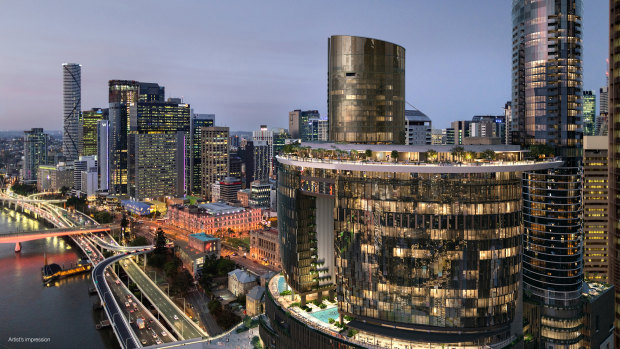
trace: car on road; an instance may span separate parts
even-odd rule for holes
[[[121,283],[119,279],[118,279],[114,282],[118,285],[120,285],[120,283]]]
[[[167,333],[164,331],[161,332],[162,336],[167,336]]]
[[[175,320],[179,320],[178,316],[176,315],[173,316]]]
[[[147,344],[147,340],[146,339],[142,339],[141,342],[144,346],[145,345]]]
[[[129,307],[130,306],[129,302],[125,302],[126,307]]]
[[[163,343],[160,339],[156,339],[156,344],[163,344]]]

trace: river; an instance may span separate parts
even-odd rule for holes
[[[110,328],[100,331],[96,330],[95,326],[103,317],[103,310],[93,311],[92,306],[99,298],[95,295],[89,296],[88,290],[92,285],[90,273],[74,276],[57,282],[48,288],[44,286],[41,279],[41,269],[46,254],[49,263],[54,263],[68,265],[76,262],[79,257],[79,253],[62,238],[48,238],[39,240],[24,242],[20,253],[14,253],[14,244],[0,244],[0,348],[119,348],[117,340]],[[45,228],[41,223],[6,208],[0,208],[0,234],[11,232],[37,230]]]

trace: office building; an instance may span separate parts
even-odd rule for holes
[[[470,121],[453,121],[451,124],[451,128],[453,136],[453,143],[449,143],[447,144],[464,145],[464,138],[470,137]],[[449,135],[447,140],[449,141],[451,137]]]
[[[399,45],[376,39],[353,36],[332,36],[328,41],[328,92],[329,138],[331,142],[405,144],[405,136],[403,126],[405,122],[405,49]]]
[[[271,160],[272,162],[271,151],[272,147],[265,141],[253,141],[253,167],[254,171],[253,178],[254,181],[261,181],[266,182],[269,180],[271,168]]]
[[[60,191],[64,188],[69,190],[73,185],[74,181],[73,174],[74,176],[73,166],[68,166],[65,162],[61,162],[56,165],[39,165],[37,173],[37,191]]]
[[[289,129],[290,137],[294,139],[300,139],[303,141],[309,141],[308,137],[311,131],[308,128],[308,124],[310,119],[320,119],[320,115],[318,110],[307,110],[303,111],[298,109],[293,111],[289,112]]]
[[[255,180],[261,179],[264,177],[256,177],[256,171],[260,171],[260,176],[266,175],[267,176],[264,180],[268,179],[272,172],[273,160],[275,154],[274,149],[274,134],[273,130],[269,130],[266,125],[261,125],[259,130],[253,131],[253,135],[252,139],[255,149],[258,145],[266,147],[266,153],[261,152],[261,156],[264,155],[266,160],[268,161],[265,168],[256,169],[256,160],[255,163]],[[261,166],[264,164],[261,162]]]
[[[215,120],[215,114],[192,114],[190,129],[191,138],[190,139],[190,178],[188,192],[193,195],[201,195],[201,150],[202,128],[205,127],[213,127]]]
[[[609,171],[608,175],[609,193],[609,208],[608,212],[609,216],[608,225],[610,233],[608,249],[610,257],[610,283],[614,286],[615,292],[614,298],[616,305],[614,326],[616,330],[614,335],[616,344],[620,343],[620,307],[617,306],[620,304],[620,227],[618,224],[620,217],[620,197],[614,194],[620,192],[620,140],[615,136],[620,130],[620,69],[615,63],[610,65],[609,75],[609,102],[608,106],[609,118],[608,122],[609,128],[609,154],[608,161]],[[610,30],[609,34],[610,52],[609,62],[616,62],[620,61],[620,33],[617,29],[617,22],[620,17],[620,0],[610,0]]]
[[[286,143],[290,138],[288,133],[285,129],[277,128],[272,130],[273,135],[272,144],[272,157],[270,161],[270,165],[269,176],[274,179],[277,171],[275,167],[276,163],[275,156],[279,154]]]
[[[237,151],[237,155],[241,158],[242,164],[242,172],[243,172],[241,177],[242,181],[242,188],[249,188],[250,183],[254,180],[254,145],[253,141],[248,141],[241,144]]]
[[[98,189],[103,192],[108,192],[110,181],[110,141],[110,122],[107,120],[100,120],[97,124],[97,147],[98,169],[98,181],[99,179]]]
[[[469,124],[469,132],[467,137],[462,141],[467,144],[467,138],[473,138],[491,140],[485,143],[477,143],[480,144],[504,144],[506,137],[505,133],[506,129],[505,116],[503,115],[496,116],[492,115],[475,115]],[[473,144],[470,141],[469,144]]]
[[[426,144],[428,145],[432,144],[432,138],[431,134],[432,126],[432,122],[429,117],[420,111],[416,109],[414,110],[405,110],[405,132],[406,144],[411,145],[422,145]]]
[[[81,147],[80,121],[81,105],[81,65],[74,63],[62,63],[63,73],[63,144],[62,151],[64,156],[67,161],[72,161],[78,158]]]
[[[604,136],[585,136],[584,141],[583,178],[584,176],[583,193],[584,231],[584,277],[590,281],[609,283],[608,272],[609,265],[608,238],[609,231],[608,226],[608,199],[609,195],[608,186],[608,139]]]
[[[73,188],[73,194],[78,197],[93,197],[98,189],[98,170],[97,155],[91,156],[80,156],[79,159],[73,162],[74,167],[73,176],[74,180],[72,188]]]
[[[329,137],[328,130],[329,125],[327,119],[317,118],[310,118],[307,125],[308,129],[308,132],[304,138],[307,139],[306,142],[327,142]]]
[[[249,205],[253,207],[270,208],[270,198],[272,186],[267,182],[262,182],[258,180],[252,182],[250,188],[250,196]]]
[[[582,98],[583,106],[582,120],[582,124],[584,136],[595,136],[596,112],[596,95],[594,91],[588,90],[584,90]]]
[[[48,162],[48,150],[49,138],[48,134],[44,133],[42,128],[33,128],[29,131],[24,131],[24,154],[22,174],[21,177],[24,182],[36,182],[37,178],[38,168],[41,165],[46,165]]]
[[[136,117],[138,102],[165,102],[164,96],[165,88],[155,83],[147,83],[130,80],[109,80],[109,125],[110,129],[109,134],[110,145],[109,168],[109,190],[111,194],[125,195],[129,195],[128,169],[129,165],[129,148],[130,120]]]
[[[210,201],[211,199],[211,184],[220,181],[229,176],[229,127],[203,127],[201,133],[201,194],[205,198]]]
[[[504,107],[505,133],[505,134],[504,144],[512,144],[512,125],[513,121],[512,114],[512,101],[507,101]]]
[[[222,181],[217,181],[210,186],[212,186],[211,193],[212,198],[211,201],[216,202],[221,201],[229,203],[236,202],[237,200],[237,193],[241,188],[241,180],[238,178],[229,177],[225,177]]]
[[[98,135],[97,132],[98,123],[99,121],[108,119],[108,109],[97,108],[93,108],[90,110],[82,112],[80,126],[82,138],[82,147],[79,153],[80,156],[89,156],[98,155],[97,142]]]
[[[431,134],[431,144],[434,145],[438,145],[447,144],[445,130],[439,129],[432,129]]]
[[[241,207],[249,207],[249,202],[251,195],[251,190],[249,189],[242,189],[237,192],[237,200],[240,203]]]
[[[165,102],[156,100],[146,101],[139,101],[130,107],[131,118],[129,123],[130,129],[128,137],[128,195],[135,200],[152,200],[166,196],[184,196],[188,177],[187,171],[189,163],[185,156],[189,151],[190,105],[182,103],[180,99],[172,98]],[[148,85],[147,92],[152,87]],[[145,96],[149,96],[148,92]]]

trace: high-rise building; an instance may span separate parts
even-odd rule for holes
[[[107,120],[100,120],[97,124],[97,143],[98,165],[98,176],[99,182],[98,189],[103,192],[108,192],[110,183],[110,122]]]
[[[479,140],[491,140],[490,144],[500,144],[504,143],[506,138],[505,133],[506,128],[505,115],[500,115],[496,116],[492,115],[475,115],[469,124],[469,131],[466,138],[474,139]],[[466,140],[462,141],[466,143]]]
[[[423,145],[425,144],[430,145],[432,141],[431,137],[432,123],[431,119],[426,114],[416,109],[414,110],[405,110],[405,140],[407,145]]]
[[[609,244],[608,248],[610,259],[610,279],[615,289],[615,343],[620,343],[620,301],[620,198],[617,194],[620,190],[620,139],[616,136],[620,129],[620,67],[615,63],[610,65],[609,75],[609,104],[608,108],[609,116],[609,155],[608,160],[609,172],[608,176],[609,192],[609,221],[608,226],[610,231]],[[610,0],[610,34],[609,32],[610,53],[609,62],[616,62],[620,61],[620,33],[617,29],[617,23],[620,18],[620,0]]]
[[[201,141],[202,137],[201,133],[203,127],[213,127],[215,120],[215,114],[193,114],[192,116],[190,130],[191,137],[190,142],[190,175],[189,188],[188,192],[194,195],[201,195]]]
[[[453,141],[455,142],[449,144],[462,145],[464,144],[464,139],[470,136],[470,121],[463,120],[465,121],[454,121],[451,123],[451,127],[453,134]]]
[[[129,193],[128,182],[128,144],[130,125],[130,119],[135,116],[137,110],[136,106],[138,102],[165,102],[164,97],[164,88],[155,83],[146,83],[130,80],[109,80],[109,94],[110,148],[109,191],[113,194],[117,194],[121,195]]]
[[[237,155],[241,158],[242,162],[242,188],[249,188],[251,182],[254,181],[254,141],[248,141],[244,143],[246,144],[241,144],[237,151]]]
[[[335,341],[344,348],[363,347],[369,343],[378,348],[504,347],[521,336],[522,319],[520,310],[522,173],[534,169],[546,169],[561,166],[561,161],[526,162],[517,146],[491,146],[499,161],[508,161],[511,165],[491,164],[481,167],[474,161],[462,163],[452,152],[452,146],[407,146],[356,144],[305,144],[313,150],[335,149],[347,160],[326,158],[312,162],[306,150],[278,156],[278,226],[284,275],[271,279],[266,300],[266,313],[269,320],[260,332],[264,342],[271,343],[273,348],[330,348]],[[305,307],[316,300],[332,299],[335,294],[338,314],[331,317],[355,331],[347,337],[333,336],[336,331],[300,319],[300,315],[286,307]],[[429,166],[424,164],[429,147],[437,152],[437,158],[453,165]],[[465,146],[466,152],[479,153],[490,146]],[[356,160],[358,154],[371,150],[366,161]],[[294,297],[283,296],[280,292],[291,289]]]
[[[584,90],[582,98],[583,104],[583,115],[582,113],[583,132],[585,136],[595,136],[596,110],[596,95],[594,91]]]
[[[207,200],[211,201],[211,184],[220,181],[229,176],[229,127],[213,127],[203,127],[201,131],[201,153],[202,157],[201,162],[201,193]]]
[[[507,101],[504,107],[505,132],[505,137],[504,144],[512,144],[512,125],[513,121],[512,114],[512,101]]]
[[[584,225],[584,275],[587,280],[609,283],[608,272],[609,264],[608,241],[608,199],[609,195],[608,186],[608,139],[604,136],[584,136],[584,160],[583,171],[584,183],[583,187]]]
[[[269,180],[271,167],[271,161],[272,159],[270,151],[272,147],[265,141],[253,141],[253,170],[254,168],[253,179],[255,181],[261,181],[266,182]]]
[[[74,63],[62,63],[63,71],[63,146],[62,151],[64,156],[67,161],[77,160],[81,146],[80,124],[81,102],[81,65]]]
[[[582,0],[544,0],[540,1],[514,0],[512,8],[513,30],[512,106],[514,123],[513,142],[530,148],[536,157],[555,156],[563,161],[563,167],[542,171],[527,171],[524,175],[523,199],[524,245],[523,267],[524,317],[529,323],[529,333],[533,338],[534,346],[542,348],[579,348],[594,336],[582,328],[582,322],[589,318],[585,313],[589,300],[583,297],[583,287],[582,174],[582,145],[583,131],[581,122],[582,112]]]
[[[405,122],[405,49],[399,45],[376,39],[353,36],[332,36],[328,41],[328,112],[330,141],[339,142],[405,144],[404,126]]]
[[[275,153],[274,150],[274,131],[268,129],[266,125],[261,125],[259,130],[253,131],[253,135],[252,140],[254,143],[255,149],[259,143],[261,147],[264,146],[266,147],[266,155],[268,162],[266,170],[267,178],[264,179],[256,177],[256,171],[261,171],[265,170],[261,168],[257,169],[256,164],[256,158],[255,161],[255,180],[267,180],[272,173],[273,166]],[[283,139],[280,146],[284,145]],[[260,155],[264,154],[262,151]]]
[[[300,139],[303,141],[311,141],[308,139],[310,130],[308,128],[308,123],[310,119],[320,119],[320,115],[318,110],[309,110],[303,111],[298,109],[293,111],[289,112],[289,129],[290,137],[294,139]]]
[[[108,119],[108,109],[96,108],[92,108],[91,110],[82,112],[80,127],[82,136],[82,147],[80,150],[80,156],[88,156],[97,155],[97,127],[99,121]]]
[[[308,132],[306,136],[306,142],[327,142],[329,137],[328,130],[329,125],[328,124],[328,119],[316,118],[310,118],[307,124],[308,128]]]
[[[129,196],[137,200],[153,199],[165,196],[184,196],[188,177],[189,162],[185,155],[189,152],[190,113],[190,105],[182,103],[180,99],[171,98],[164,102],[155,100],[149,101],[140,101],[130,106],[130,131],[128,137],[128,182]]]
[[[98,170],[97,155],[92,155],[90,156],[80,156],[78,160],[74,161],[73,174],[74,181],[73,184],[73,192],[76,197],[93,197],[98,189]]]
[[[24,155],[22,175],[22,180],[25,182],[33,182],[37,180],[38,167],[41,165],[46,165],[48,161],[48,150],[49,136],[45,133],[44,133],[42,128],[33,128],[29,131],[24,131]]]

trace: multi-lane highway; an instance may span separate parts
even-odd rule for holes
[[[120,262],[121,265],[129,276],[136,284],[144,296],[155,306],[159,313],[175,331],[178,337],[183,339],[200,338],[208,335],[190,319],[185,314],[182,309],[176,306],[158,286],[139,268],[137,264],[130,259]]]
[[[104,308],[111,323],[121,346],[125,348],[139,348],[141,345],[128,322],[123,315],[122,310],[114,298],[112,291],[105,278],[106,268],[112,264],[128,256],[130,252],[125,255],[115,255],[104,260],[95,266],[92,272],[92,276],[98,293],[103,302]],[[135,254],[145,253],[145,251],[133,252]]]

